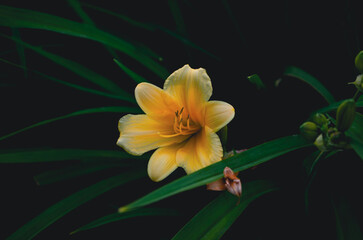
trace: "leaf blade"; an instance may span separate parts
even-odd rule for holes
[[[284,72],[284,76],[285,75],[297,78],[303,81],[311,86],[322,96],[323,96],[326,101],[330,104],[335,102],[333,95],[326,89],[324,85],[323,85],[314,77],[301,69],[294,66],[287,66]]]
[[[164,79],[169,75],[167,70],[160,64],[141,52],[136,46],[124,40],[114,36],[95,27],[87,24],[80,23],[56,16],[26,9],[16,8],[3,5],[0,5],[0,26],[23,28],[41,29],[46,30],[53,31],[77,37],[85,38],[99,42],[114,48],[128,55],[138,61],[158,76]]]
[[[167,184],[137,200],[123,207],[119,208],[119,212],[124,212],[134,208],[141,207],[147,205],[178,193],[192,189],[214,181],[222,177],[223,175],[223,169],[227,166],[231,168],[235,172],[241,171],[257,165],[291,151],[312,145],[302,137],[297,135],[292,136],[284,137],[267,142],[240,153],[230,158],[211,165],[198,171]]]
[[[146,171],[136,171],[118,175],[117,175],[101,181],[80,191],[69,196],[47,209],[36,217],[24,225],[6,239],[8,240],[30,239],[37,235],[37,234],[62,217],[74,209],[88,201],[112,189],[125,183],[136,179],[142,177],[146,176]]]
[[[106,224],[109,223],[126,219],[131,218],[143,216],[172,216],[177,215],[176,211],[171,209],[153,208],[141,208],[139,209],[135,209],[134,211],[126,212],[121,214],[119,213],[114,213],[103,217],[96,220],[77,229],[70,234],[72,234],[98,227]]]
[[[27,150],[19,150],[17,149],[12,151],[0,152],[0,163],[24,163],[47,162],[63,161],[70,160],[74,160],[88,158],[124,158],[141,158],[134,156],[130,155],[127,153],[122,151],[102,150],[76,149],[49,149],[33,150],[35,149]]]
[[[233,223],[242,213],[251,202],[257,198],[267,193],[278,189],[277,186],[267,181],[256,181],[244,184],[244,188],[240,203],[236,206],[237,198],[226,191],[223,193],[200,211],[173,237],[173,240],[186,239],[220,239]]]
[[[139,108],[129,107],[119,107],[112,106],[108,107],[103,107],[87,109],[77,111],[72,113],[57,117],[45,120],[42,121],[31,125],[13,132],[8,134],[1,137],[0,136],[0,141],[30,129],[50,123],[68,118],[87,114],[102,113],[116,112],[119,113],[141,113],[141,111]]]

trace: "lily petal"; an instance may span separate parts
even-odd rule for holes
[[[131,154],[136,155],[141,155],[146,152],[154,149],[160,147],[168,146],[173,144],[182,142],[190,136],[181,135],[167,138],[160,136],[160,134],[174,134],[173,125],[168,125],[150,118],[144,114],[136,115],[128,114],[121,118],[118,125],[120,133],[120,136],[116,144],[122,147]]]
[[[186,65],[181,68],[177,70],[169,76],[166,80],[164,84],[164,90],[176,99],[181,106],[185,107],[188,111],[192,120],[202,125],[204,120],[204,104],[208,101],[212,94],[212,86],[211,81],[205,70],[201,68],[197,69],[193,69],[188,65]]]
[[[176,157],[176,162],[178,166],[183,167],[188,174],[194,172],[211,164],[219,161],[222,159],[223,153],[221,143],[217,134],[207,127],[205,127],[198,133],[190,139],[188,141],[185,145],[178,150]]]
[[[176,163],[176,156],[177,150],[183,145],[179,144],[175,144],[167,147],[163,147],[156,150],[151,157],[148,163],[148,174],[151,179],[156,182],[163,180],[165,178],[171,173],[178,167]]]
[[[152,84],[148,83],[141,83],[136,86],[135,92],[135,97],[138,104],[143,111],[150,117],[159,121],[163,121],[174,122],[175,112],[181,108],[176,102],[169,94],[158,87]]]
[[[206,105],[205,121],[205,125],[212,129],[214,133],[215,132],[216,132],[226,125],[233,119],[235,115],[235,111],[233,107],[229,104],[225,102],[221,101],[209,101]]]

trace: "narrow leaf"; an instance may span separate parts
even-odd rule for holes
[[[124,97],[123,97],[118,94],[114,94],[96,90],[71,83],[67,82],[51,76],[45,74],[35,70],[29,69],[28,70],[37,74],[43,77],[43,78],[51,80],[51,81],[59,83],[63,85],[77,89],[81,91],[87,92],[89,93],[107,97],[115,99],[124,100]],[[0,61],[4,62],[11,65],[25,70],[26,69],[22,66],[4,59],[0,58]]]
[[[144,206],[168,197],[176,194],[185,191],[201,186],[214,181],[222,177],[224,168],[227,166],[231,168],[234,172],[242,171],[257,165],[294,150],[312,145],[303,138],[303,137],[296,135],[290,136],[270,141],[249,149],[232,157],[209,166],[191,174],[183,177],[163,186],[141,198],[119,209],[120,213],[131,209]]]
[[[32,50],[39,54],[68,69],[78,75],[88,80],[94,84],[103,88],[109,91],[109,92],[119,94],[125,100],[131,102],[136,102],[133,96],[122,89],[117,85],[110,80],[95,72],[74,61],[67,59],[55,54],[45,51],[38,47],[33,46],[22,41],[11,37],[6,37],[11,39],[17,43],[22,45],[27,48]]]
[[[253,75],[247,77],[248,80],[257,87],[258,90],[265,88],[265,86],[261,79],[257,74],[253,74]]]
[[[243,185],[243,192],[239,205],[236,204],[238,200],[236,197],[227,192],[222,193],[221,195],[210,203],[194,216],[173,238],[173,240],[177,240],[188,239],[193,240],[206,239],[211,240],[216,239],[220,239],[222,236],[230,227],[252,201],[264,194],[279,189],[275,185],[267,181],[254,181]],[[241,231],[243,231],[242,227]]]
[[[329,112],[337,110],[337,109],[339,106],[344,100],[342,100],[337,102],[331,103],[331,104],[316,111],[314,111],[312,115],[318,112],[321,113]],[[360,98],[356,103],[356,107],[363,107],[363,98]]]
[[[136,46],[124,40],[114,36],[95,27],[90,25],[73,21],[60,17],[48,14],[30,10],[0,5],[0,25],[2,26],[24,28],[30,28],[47,30],[89,39],[99,42],[114,48],[128,55],[138,61],[152,71],[158,76],[164,79],[169,75],[167,70],[157,62],[141,52]]]
[[[141,113],[141,111],[139,108],[129,107],[116,107],[113,106],[109,107],[105,107],[86,109],[78,111],[68,114],[50,119],[42,121],[37,123],[18,130],[4,136],[0,137],[0,141],[20,133],[30,129],[56,121],[76,116],[88,114],[101,113],[113,112],[120,113]]]
[[[55,204],[27,223],[20,228],[7,239],[8,240],[32,239],[35,236],[40,232],[59,219],[74,209],[85,203],[106,192],[114,188],[126,183],[137,179],[146,176],[146,171],[130,171],[130,172],[111,177],[107,179],[101,181],[95,184],[69,196]]]
[[[359,240],[363,239],[363,235],[361,231],[358,220],[356,218],[346,197],[343,195],[338,196],[337,194],[332,194],[331,198],[331,202],[333,207],[336,223],[337,239],[340,240]]]
[[[26,80],[28,74],[27,71],[27,66],[26,62],[25,51],[24,46],[23,46],[20,44],[16,44],[16,48],[19,56],[20,63],[24,70],[24,76]],[[16,28],[12,28],[12,33],[14,38],[17,39],[21,39],[19,30]]]
[[[297,78],[305,82],[311,86],[320,94],[324,97],[326,101],[330,104],[335,102],[333,95],[314,77],[299,68],[293,66],[289,66],[284,70],[284,75],[285,75]]]
[[[171,209],[155,208],[141,208],[139,209],[135,209],[135,210],[123,213],[115,213],[105,216],[79,228],[71,233],[72,234],[82,231],[94,228],[113,222],[131,218],[143,216],[174,216],[178,214],[175,210]]]
[[[137,21],[123,14],[113,12],[109,10],[96,6],[86,3],[82,3],[82,5],[106,14],[112,16],[116,17],[123,20],[124,21],[133,26],[139,28],[149,31],[154,31],[159,30],[165,33],[179,41],[187,46],[191,47],[217,60],[221,60],[218,57],[194,43],[184,36],[176,32],[166,28],[160,25],[158,25]]]
[[[119,161],[119,163],[113,163],[113,164],[105,162],[104,158],[98,162],[90,163],[90,161],[84,162],[70,166],[58,169],[47,171],[42,173],[35,176],[34,177],[35,182],[39,185],[46,185],[70,179],[84,175],[89,174],[107,169],[116,167],[127,166],[132,165],[123,161]]]
[[[134,156],[130,155],[127,153],[122,151],[102,150],[75,149],[60,149],[26,150],[17,150],[0,151],[0,163],[23,163],[46,162],[62,161],[71,160],[78,160],[88,158],[120,158],[118,159],[127,158],[141,158]]]
[[[355,151],[360,157],[363,161],[363,115],[359,113],[356,113],[355,119],[352,125],[348,130],[346,133],[351,139],[351,145]]]
[[[131,70],[119,61],[117,59],[113,59],[116,64],[131,78],[137,83],[145,82],[149,82],[141,76]]]

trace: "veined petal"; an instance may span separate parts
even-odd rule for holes
[[[177,70],[169,76],[166,80],[164,84],[164,90],[176,99],[181,106],[185,107],[193,121],[199,123],[200,125],[204,125],[204,104],[208,101],[212,94],[212,86],[211,81],[205,70],[201,68],[197,69],[193,69],[188,65],[186,65],[181,68]]]
[[[136,155],[140,155],[146,152],[154,149],[160,147],[168,146],[177,143],[182,142],[190,136],[177,135],[179,136],[170,137],[166,138],[159,135],[162,134],[173,134],[174,132],[172,123],[168,125],[164,123],[153,119],[144,114],[136,115],[128,114],[121,118],[118,125],[120,133],[120,136],[116,144],[122,147],[131,154]]]
[[[176,156],[177,150],[183,145],[181,144],[176,144],[169,146],[160,148],[155,151],[151,157],[148,164],[148,174],[149,176],[152,180],[157,182],[162,180],[168,176],[171,173],[178,167],[176,163]]]
[[[135,97],[138,104],[143,111],[150,117],[156,120],[161,121],[168,121],[173,122],[175,116],[175,112],[181,108],[173,98],[169,94],[158,87],[152,84],[148,83],[141,83],[136,86],[135,92]]]
[[[233,107],[229,104],[225,102],[221,101],[209,101],[206,105],[205,121],[205,125],[207,126],[215,132],[216,132],[229,123],[233,118],[235,114],[235,111]]]
[[[177,151],[176,160],[177,165],[184,168],[187,174],[194,172],[211,164],[219,161],[222,159],[223,153],[221,143],[217,134],[213,132],[210,128],[206,127],[201,129],[202,130],[186,142],[187,143]]]

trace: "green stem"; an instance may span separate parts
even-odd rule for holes
[[[353,97],[353,99],[356,103],[359,98],[360,96],[360,92],[361,93],[359,89],[357,89]]]

